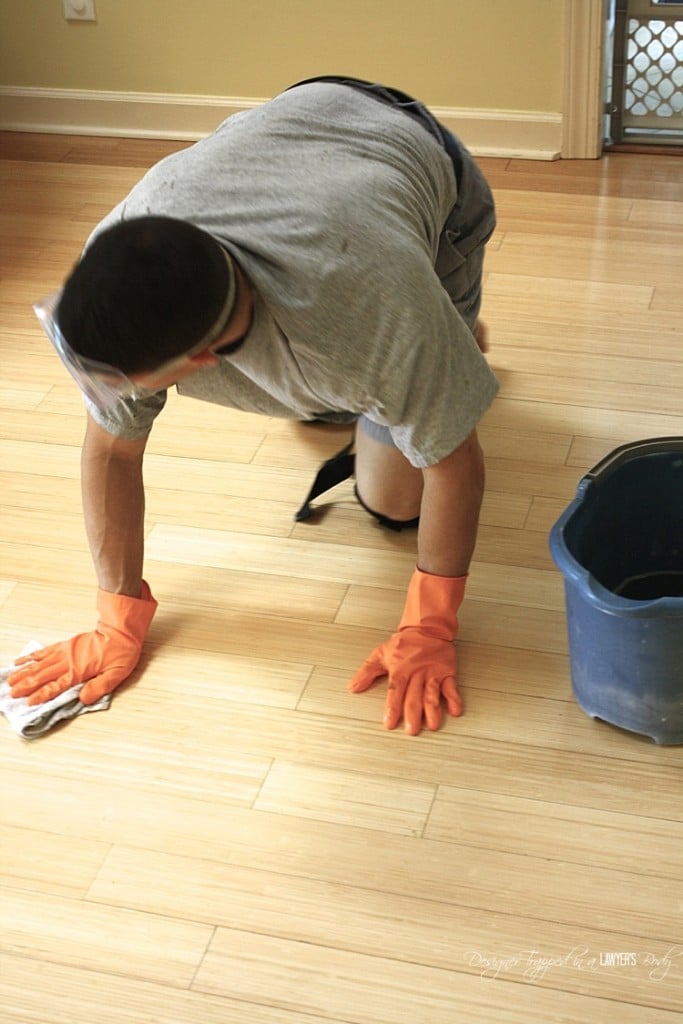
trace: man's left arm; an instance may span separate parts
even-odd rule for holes
[[[424,483],[418,537],[418,568],[424,572],[446,577],[467,576],[476,541],[479,515],[484,492],[485,478],[484,459],[477,435],[474,430],[459,447],[439,463],[423,470]]]
[[[462,705],[457,686],[457,667],[454,641],[458,631],[458,611],[463,599],[466,581],[477,535],[479,513],[484,491],[484,458],[474,430],[460,446],[442,461],[423,471],[424,481],[418,538],[418,563],[409,585],[403,614],[398,629],[388,641],[378,647],[363,664],[350,683],[352,692],[363,692],[384,674],[389,678],[384,718],[385,727],[393,730],[403,717],[405,730],[413,736],[421,731],[423,722],[431,729],[437,729],[441,722],[441,696],[445,698],[448,711],[455,716],[461,715]]]

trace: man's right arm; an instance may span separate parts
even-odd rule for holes
[[[82,493],[85,527],[99,585],[102,590],[138,598],[141,591],[144,545],[144,520],[145,504],[142,468],[146,440],[125,440],[111,435],[88,416],[86,431],[82,452]]]
[[[86,528],[99,585],[97,596],[98,621],[94,630],[42,649],[16,661],[17,669],[9,678],[12,696],[27,698],[30,705],[42,703],[79,684],[80,701],[90,705],[112,691],[128,677],[138,662],[145,637],[157,606],[146,582],[142,580],[144,511],[144,493],[142,470],[145,442],[118,439],[107,433],[89,417],[82,454],[82,488]]]

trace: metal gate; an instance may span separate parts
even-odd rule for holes
[[[612,72],[611,91],[607,103],[610,140],[614,143],[629,143],[683,145],[683,0],[615,0],[612,27]]]

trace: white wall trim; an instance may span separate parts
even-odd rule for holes
[[[603,141],[604,74],[606,10],[604,0],[565,0],[564,37],[565,64],[564,73],[563,125],[561,155],[566,159],[593,159],[601,156]]]
[[[554,160],[560,158],[562,129],[562,115],[553,113],[506,110],[463,109],[430,107],[431,112],[448,128],[461,138],[472,152],[478,156],[502,157],[541,160]]]
[[[169,139],[194,141],[208,134],[228,115],[260,105],[264,99],[248,98],[31,88],[0,86],[0,129],[27,132]],[[506,110],[486,110],[431,107],[433,113],[461,138],[476,155],[544,160],[557,159],[560,155],[562,140],[562,114]]]
[[[211,132],[224,118],[236,112],[260,105],[262,99],[105,91],[97,91],[0,86],[0,126],[1,130],[63,134],[196,140]]]

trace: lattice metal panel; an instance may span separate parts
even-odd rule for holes
[[[628,16],[627,23],[623,118],[623,128],[670,133],[683,133],[683,20],[644,19]]]

